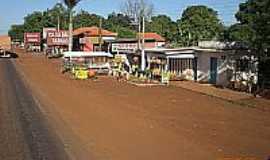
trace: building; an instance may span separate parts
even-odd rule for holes
[[[118,39],[112,42],[112,53],[129,54],[136,54],[138,51],[140,47],[138,38],[121,38],[123,39]],[[153,48],[157,48],[162,47],[165,45],[166,41],[163,37],[156,33],[145,33],[144,36],[145,41],[144,46],[145,49]],[[136,36],[142,39],[144,34],[140,33]]]
[[[85,27],[79,28],[73,31],[74,43],[73,47],[74,47],[75,50],[80,51],[88,51],[86,52],[95,51],[104,51],[108,52],[110,48],[111,41],[113,41],[116,39],[117,35],[118,34],[107,30],[101,29],[95,26],[91,27]],[[101,48],[98,47],[101,45]]]
[[[144,38],[146,43],[144,44],[144,48],[151,48],[164,47],[166,43],[166,42],[165,38],[160,35],[156,33],[150,32],[146,32],[148,33],[138,33],[140,34],[136,35],[142,39]]]
[[[197,47],[191,47],[171,49],[163,48],[154,48],[145,50],[147,67],[149,69],[158,68],[164,71],[170,72],[173,78],[177,78],[181,79],[192,80],[204,83],[207,83],[224,86],[229,86],[232,82],[237,83],[242,83],[247,86],[250,80],[252,80],[252,83],[256,83],[257,79],[257,74],[256,67],[257,69],[256,58],[247,50],[242,48],[223,46],[207,46],[202,43]],[[212,43],[216,45],[216,43],[210,42]]]

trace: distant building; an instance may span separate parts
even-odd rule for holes
[[[117,35],[118,34],[107,30],[101,29],[95,26],[91,27],[85,27],[79,28],[73,31],[74,43],[74,48],[75,50],[84,51],[89,51],[87,52],[94,51],[99,51],[97,50],[105,51],[109,51],[111,41],[113,41],[116,39]],[[101,43],[101,48],[99,48],[99,46]]]
[[[139,42],[138,38],[123,38],[121,39],[117,39],[116,41],[112,42],[112,52],[115,53],[129,54],[132,53],[134,54],[138,52],[139,48]],[[145,41],[144,48],[146,49],[153,48],[157,48],[162,47],[165,45],[166,41],[162,36],[156,33],[145,33],[144,36]],[[138,33],[137,37],[140,37],[140,39],[143,39],[143,35],[142,33]],[[140,44],[142,45],[142,43]],[[140,47],[142,48],[142,46]]]

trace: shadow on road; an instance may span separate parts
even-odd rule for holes
[[[19,58],[18,54],[17,54],[14,52],[7,52],[7,55],[8,53],[11,57],[12,58]]]

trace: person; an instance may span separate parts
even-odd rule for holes
[[[117,76],[116,74],[117,77],[117,80],[120,81],[121,81],[122,77],[122,63],[119,63],[116,71],[117,72]]]
[[[45,56],[47,53],[47,44],[45,43],[43,43],[43,50]]]

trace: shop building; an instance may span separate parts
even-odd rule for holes
[[[136,54],[138,51],[140,47],[139,41],[138,38],[121,38],[112,42],[112,53],[117,54],[115,53],[124,54]],[[166,41],[163,37],[156,33],[145,33],[144,36],[145,41],[144,46],[145,49],[153,48],[157,48],[164,47],[166,43]],[[143,34],[140,33],[136,36],[141,38],[143,38]],[[142,46],[142,43],[141,44]]]
[[[171,77],[172,79],[176,78],[190,80],[218,85],[227,86],[232,82],[236,82],[242,80],[249,81],[251,78],[255,84],[257,79],[256,66],[256,61],[253,56],[251,56],[248,50],[242,49],[222,47],[221,48],[215,47],[208,47],[202,44],[198,47],[177,48],[173,49],[159,48],[145,49],[147,68],[152,69],[159,68],[161,72],[165,71],[171,73]]]
[[[107,30],[101,29],[95,26],[92,27],[85,27],[79,28],[73,31],[73,38],[74,36],[73,46],[74,50],[79,51],[84,51],[88,52],[97,51],[102,51],[109,52],[111,45],[110,47],[111,42],[115,40],[118,34]],[[100,47],[101,44],[101,49]]]

